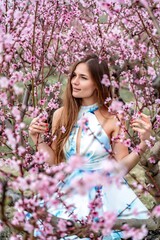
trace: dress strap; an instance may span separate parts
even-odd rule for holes
[[[99,122],[94,112],[89,112],[85,114],[85,118],[86,116],[88,120],[88,127],[91,132],[94,136],[97,141],[99,141],[106,151],[109,152],[110,148],[111,150],[110,140],[108,136]]]

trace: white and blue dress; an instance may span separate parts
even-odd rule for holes
[[[102,168],[103,164],[107,161],[107,157],[111,148],[110,141],[106,133],[100,124],[95,114],[94,113],[98,108],[97,104],[94,104],[90,106],[81,106],[78,116],[77,122],[74,126],[66,143],[64,150],[65,156],[67,161],[69,161],[71,156],[76,155],[76,146],[77,136],[79,129],[78,121],[83,117],[88,118],[87,125],[89,130],[87,131],[82,129],[81,135],[80,146],[80,154],[86,157],[87,161],[84,166],[80,169],[76,169],[66,180],[62,188],[66,188],[70,186],[73,180],[78,179],[82,179],[87,171],[91,173],[97,171]],[[106,211],[112,211],[116,212],[118,217],[123,218],[132,218],[145,219],[149,217],[147,208],[143,204],[133,191],[128,185],[125,179],[122,178],[123,184],[120,188],[114,183],[107,186],[107,188],[102,186],[101,188],[102,206],[100,210],[101,214]],[[76,191],[72,198],[67,200],[69,203],[73,203],[75,207],[73,213],[77,215],[79,219],[85,219],[89,213],[89,209],[88,206],[90,201],[94,198],[97,191],[97,187],[95,186],[86,193],[88,194],[82,195],[78,194]],[[57,209],[50,207],[49,212],[54,215],[66,219],[72,219],[72,214],[66,211],[66,209],[60,205]],[[108,236],[104,236],[102,240],[118,240],[122,238],[122,233],[120,230],[114,231]],[[136,209],[140,212],[137,217],[133,216],[133,210]],[[69,239],[80,239],[74,235],[73,237],[69,237]],[[82,238],[85,239],[90,239],[88,238]]]

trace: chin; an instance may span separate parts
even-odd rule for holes
[[[72,93],[72,96],[76,98],[81,98],[83,97],[79,95],[81,94],[76,93]]]

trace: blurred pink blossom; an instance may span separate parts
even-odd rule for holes
[[[89,130],[88,129],[88,118],[84,117],[86,116],[81,116],[83,117],[79,120],[78,121],[78,126],[84,130],[85,131]]]
[[[109,87],[111,84],[110,80],[108,76],[109,75],[104,74],[102,79],[101,82],[101,83],[107,87]]]
[[[19,95],[23,93],[24,92],[23,88],[19,87],[15,85],[14,84],[13,88],[15,92],[16,95]]]
[[[138,228],[130,227],[126,224],[125,223],[122,227],[123,230],[124,238],[132,238],[134,240],[141,240],[147,235],[148,231],[146,227],[146,226],[143,225],[141,228]]]
[[[150,66],[148,68],[148,74],[151,76],[153,77],[151,78],[155,78],[156,77],[156,73],[154,68]]]
[[[154,157],[149,157],[149,159],[148,159],[151,164],[154,164],[156,162]]]
[[[66,221],[62,219],[61,218],[58,222],[57,226],[58,228],[61,232],[65,232],[67,230]]]
[[[66,130],[64,126],[62,126],[61,129],[62,133],[65,133],[66,131]]]
[[[108,112],[118,112],[122,110],[123,104],[123,103],[117,100],[113,100],[108,110],[110,111]]]
[[[158,218],[160,217],[160,205],[159,205],[155,207],[154,208],[152,212],[152,215]]]
[[[5,77],[0,77],[0,87],[3,88],[8,88],[9,84],[9,80]]]
[[[13,116],[15,117],[16,121],[19,121],[21,119],[20,110],[15,106],[12,107],[12,111],[11,111]]]
[[[2,223],[0,220],[0,231],[1,233],[4,229],[3,221]]]
[[[16,138],[15,138],[12,130],[8,128],[5,129],[5,134],[6,134],[8,141],[7,139],[7,143],[10,147],[11,146],[12,149],[14,150],[16,147],[17,142]]]
[[[75,169],[83,167],[83,166],[87,161],[87,159],[82,156],[78,155],[74,155],[70,157],[69,162],[69,166],[66,168],[70,170],[68,171],[73,171]]]

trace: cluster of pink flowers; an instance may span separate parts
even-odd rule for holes
[[[124,225],[122,226],[124,227],[122,227],[124,231],[124,238],[132,238],[134,240],[140,240],[145,239],[143,238],[147,235],[148,231],[146,227],[144,226],[143,226],[139,229],[133,228],[135,227],[131,228],[126,224]]]

